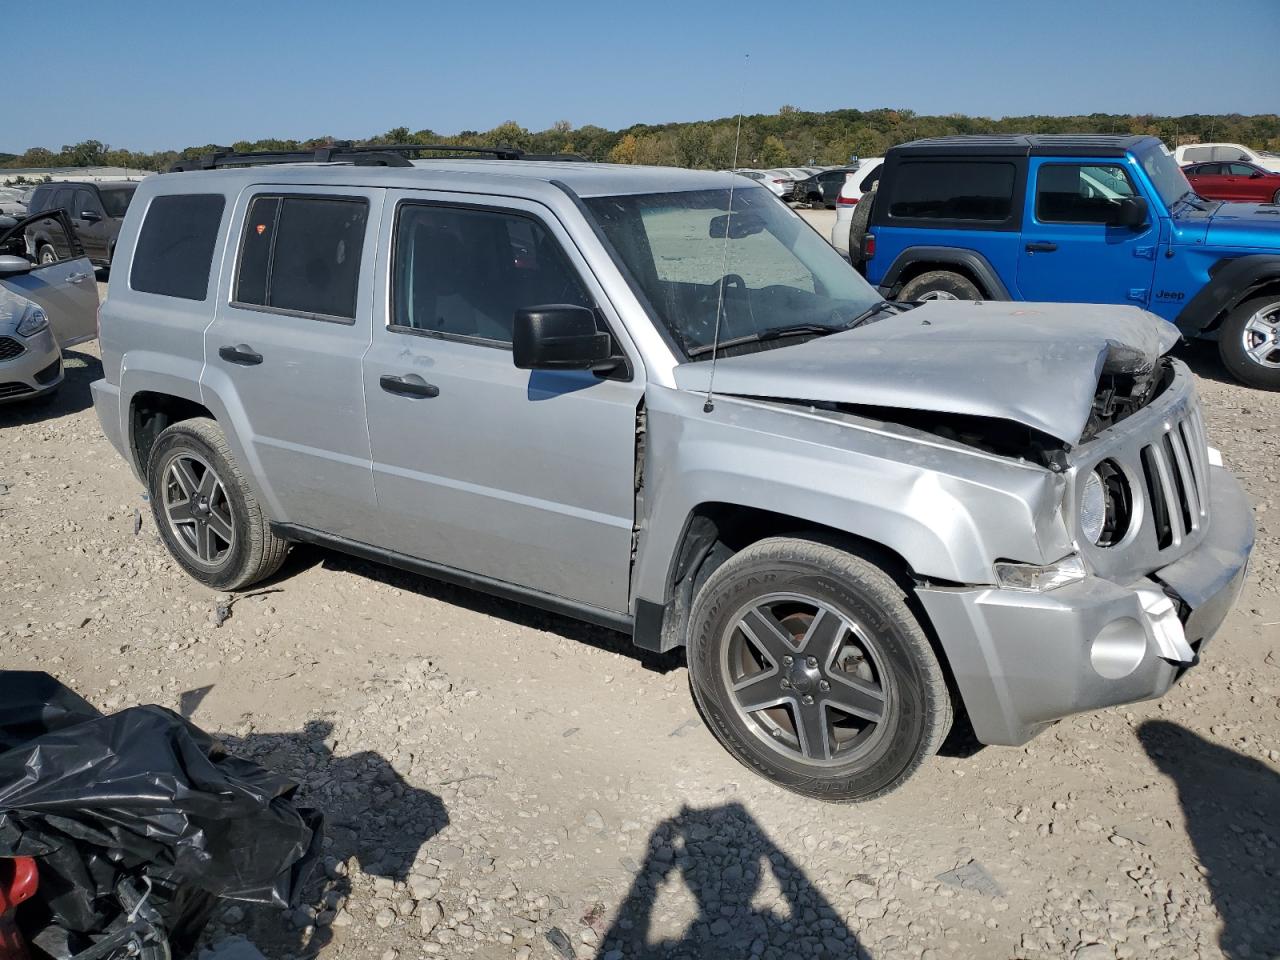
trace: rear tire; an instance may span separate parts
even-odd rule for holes
[[[903,286],[896,299],[905,302],[912,302],[934,300],[965,300],[974,301],[984,299],[982,293],[974,283],[962,275],[951,271],[937,270],[925,272],[913,279]]]
[[[905,602],[904,589],[876,564],[830,543],[798,538],[769,538],[745,548],[718,567],[698,593],[690,621],[688,656],[691,689],[706,723],[725,748],[742,764],[779,786],[802,795],[835,802],[867,800],[895,790],[939,747],[950,727],[953,709],[943,672],[924,630]]]
[[[1230,312],[1218,331],[1218,350],[1224,366],[1237,380],[1252,387],[1269,390],[1280,390],[1280,292],[1274,292],[1245,301]]]
[[[863,240],[867,232],[877,190],[873,189],[863,194],[853,211],[850,219],[848,245],[849,254],[851,263],[858,267],[863,261]]]
[[[1272,198],[1271,203],[1276,205],[1280,205],[1280,190],[1277,190]]]
[[[271,532],[269,521],[244,479],[219,426],[209,418],[193,418],[167,427],[157,439],[148,458],[147,479],[153,517],[169,552],[190,576],[214,589],[231,591],[243,589],[280,569],[290,545]]]

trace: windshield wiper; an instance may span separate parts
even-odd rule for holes
[[[843,326],[836,326],[816,324],[798,324],[771,328],[722,341],[717,344],[706,344],[689,348],[685,351],[691,358],[709,353],[714,349],[723,349],[749,343],[760,342],[802,335],[827,335],[847,328]]]
[[[887,300],[883,300],[854,317],[844,325],[844,329],[851,330],[872,321],[881,314],[889,310],[906,309],[903,304],[894,303]]]

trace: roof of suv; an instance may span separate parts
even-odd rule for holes
[[[465,179],[468,187],[501,192],[503,183],[532,180],[565,187],[581,198],[727,188],[743,189],[756,188],[754,184],[729,172],[688,170],[680,168],[568,161],[473,159],[430,159],[413,161],[410,167],[363,165],[347,163],[290,163],[165,174],[157,178],[162,192],[172,192],[166,185],[192,176],[274,183],[334,183],[370,186],[417,186],[448,187],[439,181]]]
[[[906,153],[930,155],[1002,156],[1121,156],[1142,146],[1160,142],[1154,137],[1133,135],[1048,134],[1042,135],[977,135],[930,138],[913,141],[891,148],[891,153]]]

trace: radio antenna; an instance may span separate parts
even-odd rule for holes
[[[732,171],[731,177],[722,256],[722,274],[719,283],[708,387],[703,409],[705,413],[711,413],[714,409],[713,393],[718,353],[718,345],[723,311],[725,286],[728,273],[729,241],[736,183],[739,175]],[[737,117],[737,125],[731,170],[736,171],[738,164],[739,149],[742,123],[742,106]],[[749,67],[749,53],[744,57]]]

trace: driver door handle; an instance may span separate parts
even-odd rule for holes
[[[1027,243],[1024,249],[1028,252],[1055,252],[1058,248],[1058,244],[1051,242],[1037,241]]]
[[[416,375],[410,374],[403,377],[385,374],[380,377],[379,384],[382,389],[390,393],[416,398],[433,398],[439,396],[439,387],[426,382]]]
[[[66,277],[65,282],[69,284],[76,284],[81,283],[89,279],[93,275],[90,273],[73,273]]]
[[[224,346],[219,349],[219,356],[225,361],[239,365],[246,366],[257,365],[263,363],[263,357],[246,344],[240,344],[235,346]]]

